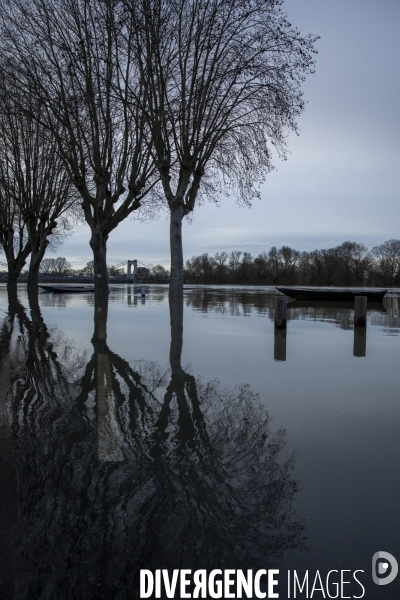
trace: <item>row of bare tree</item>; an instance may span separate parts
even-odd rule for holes
[[[0,242],[7,261],[9,283],[15,283],[30,254],[29,279],[30,284],[37,282],[40,264],[48,246],[56,248],[64,236],[72,227],[77,216],[76,193],[70,184],[68,177],[63,169],[58,150],[53,138],[41,125],[37,117],[41,115],[39,107],[35,116],[22,111],[15,100],[14,88],[2,77],[3,86],[0,95]]]
[[[185,281],[192,283],[225,283],[275,285],[279,284],[298,285],[367,285],[400,287],[400,240],[392,239],[372,248],[370,251],[362,244],[347,241],[339,246],[329,249],[315,250],[311,252],[301,252],[285,245],[279,249],[272,247],[268,253],[264,252],[253,258],[250,253],[241,251],[219,252],[214,256],[206,254],[193,257],[185,263]]]
[[[183,281],[182,219],[205,199],[215,200],[232,192],[240,202],[249,203],[258,193],[258,187],[272,167],[273,153],[285,158],[286,131],[296,130],[296,119],[305,107],[300,88],[305,76],[312,72],[315,36],[303,36],[289,23],[278,0],[177,0],[104,0],[100,3],[87,0],[1,0],[0,42],[1,54],[1,240],[13,279],[31,251],[30,281],[37,282],[38,266],[57,226],[67,227],[76,207],[90,228],[97,290],[108,292],[106,252],[108,236],[127,216],[151,217],[164,206],[170,213],[171,267],[170,294],[181,294]]]

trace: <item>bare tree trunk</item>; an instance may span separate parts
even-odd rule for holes
[[[8,310],[10,322],[12,322],[16,313],[16,308],[18,303],[17,290],[17,283],[16,279],[11,280],[9,279],[7,284],[8,302]]]
[[[8,286],[12,286],[17,284],[17,280],[23,267],[25,263],[25,261],[23,261],[21,265],[16,265],[14,260],[10,261],[8,261]]]
[[[170,241],[171,263],[171,268],[169,288],[169,296],[183,296],[183,258],[182,235],[182,226],[183,208],[180,203],[173,203],[170,207]]]
[[[46,250],[47,244],[38,244],[33,247],[32,245],[31,258],[28,277],[28,287],[38,287],[39,275],[40,266]]]
[[[108,293],[109,291],[108,283],[107,262],[106,260],[108,235],[98,231],[99,230],[92,230],[92,234],[90,243],[93,253],[94,268],[95,288],[96,292]]]
[[[7,260],[8,282],[8,287],[16,285],[19,276],[26,263],[26,260],[31,251],[31,247],[30,242],[23,244],[21,240],[19,240],[19,250],[15,256],[14,245],[15,240],[14,236],[14,232],[11,228],[6,236],[5,234],[0,238],[2,247]]]
[[[38,287],[40,265],[46,251],[48,244],[47,236],[50,235],[55,226],[55,225],[47,227],[42,219],[38,219],[33,215],[29,213],[25,220],[27,230],[31,249],[31,258],[28,276],[28,287]]]
[[[93,345],[95,354],[103,353],[103,354],[108,352],[107,343],[107,329],[108,307],[108,296],[104,296],[100,291],[96,290],[94,295],[95,301],[94,324],[94,333],[91,341]]]

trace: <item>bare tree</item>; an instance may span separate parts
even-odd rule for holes
[[[227,267],[226,263],[228,259],[228,254],[224,251],[220,252],[222,253],[217,252],[214,257],[215,262],[216,266],[216,270],[218,274],[219,279],[223,282],[225,280],[227,273]]]
[[[242,251],[235,250],[230,253],[229,260],[229,265],[233,273],[237,272],[240,266],[240,260],[242,255]]]
[[[40,267],[40,272],[43,274],[51,274],[54,272],[55,262],[55,258],[46,258],[42,260]]]
[[[89,261],[82,269],[82,273],[88,275],[93,276],[94,268],[94,263],[93,261]]]
[[[121,4],[112,0],[97,2],[82,0],[14,0],[3,19],[2,43],[10,71],[19,89],[32,96],[43,106],[45,116],[41,120],[55,138],[68,173],[80,194],[85,219],[91,230],[90,245],[93,251],[96,289],[108,292],[106,249],[108,237],[121,221],[142,207],[142,202],[155,185],[154,173],[143,110],[145,82],[136,76],[135,66],[132,62],[133,20]],[[128,80],[142,106],[132,104],[127,108]],[[151,214],[150,204],[146,202],[147,216]],[[27,110],[24,101],[21,108]]]
[[[191,260],[186,260],[186,267],[185,271],[189,271],[192,276],[203,283],[208,284],[213,282],[213,275],[216,264],[213,258],[209,257],[208,253],[205,253],[199,256],[193,256]]]
[[[193,211],[196,201],[207,198],[216,200],[222,193],[234,192],[239,201],[248,204],[259,195],[258,187],[272,167],[272,147],[281,157],[285,157],[286,131],[296,130],[296,120],[304,108],[300,86],[306,74],[312,73],[315,36],[302,37],[297,29],[293,28],[281,10],[281,0],[212,0],[143,0],[138,2],[124,1],[136,20],[135,35],[138,65],[145,88],[145,109],[154,146],[153,156],[170,212],[171,277],[170,294],[181,294],[183,282],[182,218]],[[131,96],[136,106],[139,95],[131,88]]]
[[[370,254],[372,258],[372,269],[379,282],[380,283],[386,286],[394,286],[400,284],[400,240],[396,239],[391,239],[371,249]]]
[[[69,175],[63,168],[62,160],[54,137],[41,125],[40,118],[43,109],[34,101],[26,101],[26,112],[21,113],[14,97],[15,89],[5,86],[1,96],[0,133],[2,138],[0,152],[0,186],[5,199],[11,205],[16,204],[19,210],[19,214],[25,225],[31,252],[28,280],[28,285],[38,285],[39,266],[50,243],[54,249],[61,242],[63,237],[73,226],[77,196],[76,191],[71,185]],[[28,113],[36,115],[33,119]]]
[[[336,248],[338,260],[338,268],[340,281],[344,283],[344,285],[350,285],[355,280],[358,284],[362,283],[364,272],[368,266],[368,260],[366,259],[367,247],[359,243],[348,241],[346,241]]]
[[[17,279],[25,265],[31,249],[30,242],[26,230],[26,226],[16,201],[0,186],[0,243],[4,252],[7,261],[8,287],[16,285]],[[0,158],[0,172],[2,165]]]
[[[108,268],[107,266],[109,276],[118,277],[123,277],[124,275],[124,269],[121,267],[117,267],[113,265],[108,265]]]
[[[300,252],[288,246],[283,245],[280,249],[278,254],[280,260],[282,264],[282,274],[285,282],[286,281],[289,283],[296,282],[296,277],[300,256]]]
[[[156,265],[152,267],[151,268],[151,274],[155,282],[162,282],[166,281],[169,277],[169,273],[166,268],[159,264]]]
[[[49,274],[66,275],[71,269],[71,265],[65,257],[56,257],[54,258],[49,258],[43,260],[40,266],[40,272],[44,274]]]

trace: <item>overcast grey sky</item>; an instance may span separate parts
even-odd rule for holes
[[[400,126],[400,0],[285,0],[284,6],[292,24],[297,26],[302,34],[312,33],[322,37],[317,43],[316,71],[304,84],[304,94],[308,104],[299,121],[300,136],[290,135],[288,160],[275,162],[276,170],[268,176],[262,188],[262,199],[253,204],[252,209],[237,207],[233,198],[223,199],[218,207],[212,204],[203,205],[194,212],[192,223],[184,223],[183,238],[185,260],[195,254],[242,249],[255,255],[272,247],[286,244],[301,250],[336,246],[346,240],[358,241],[370,247],[392,238],[400,238],[400,170],[399,166]],[[144,263],[169,265],[169,225],[167,213],[162,213],[158,220],[148,223],[125,221],[111,234],[108,246],[108,261],[112,264],[136,258]],[[84,228],[67,240],[56,253],[66,257],[77,269],[92,259],[89,243],[89,230]]]

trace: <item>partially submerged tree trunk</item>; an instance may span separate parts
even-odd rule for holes
[[[0,231],[0,241],[7,260],[8,282],[7,284],[8,288],[16,287],[18,278],[22,270],[31,251],[31,246],[30,241],[24,238],[23,225],[19,232],[19,240],[15,239],[15,233],[14,228],[10,227],[5,231]]]
[[[31,258],[28,277],[28,287],[38,287],[40,265],[49,244],[49,238],[56,227],[57,223],[47,218],[42,218],[38,219],[34,214],[29,214],[24,216],[31,246]]]
[[[181,204],[176,203],[171,206],[170,211],[170,241],[171,263],[171,267],[169,289],[169,295],[173,297],[179,296],[183,294],[183,257],[182,234],[182,228],[183,208]]]
[[[107,263],[106,259],[108,235],[103,233],[97,230],[92,230],[92,234],[90,244],[93,252],[94,270],[94,283],[96,292],[107,293],[109,292],[107,267]]]
[[[42,260],[46,250],[46,246],[40,246],[32,250],[28,278],[28,287],[36,287],[38,286],[40,266]]]
[[[108,297],[103,295],[97,291],[95,291],[94,298],[95,302],[94,319],[94,333],[91,341],[94,348],[94,354],[108,354],[107,339],[107,329],[108,307]]]
[[[8,299],[8,307],[9,319],[11,323],[12,323],[18,311],[20,304],[18,300],[17,285],[16,281],[9,282],[7,287]]]
[[[15,257],[12,252],[12,256],[7,256],[8,272],[8,286],[16,285],[19,276],[22,270],[26,263],[26,260],[29,255],[30,249],[29,251],[29,247],[26,251],[20,254],[20,253]]]

